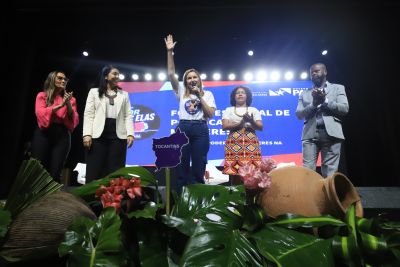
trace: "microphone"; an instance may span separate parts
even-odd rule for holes
[[[190,84],[191,87],[193,87],[197,86],[197,81],[191,81]]]

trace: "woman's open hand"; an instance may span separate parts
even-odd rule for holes
[[[173,50],[176,44],[177,43],[173,41],[173,37],[170,33],[166,38],[164,38],[167,50],[169,51]]]

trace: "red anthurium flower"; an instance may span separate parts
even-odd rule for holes
[[[104,208],[110,206],[115,208],[118,214],[122,209],[122,205],[126,205],[128,211],[131,203],[128,201],[123,201],[125,195],[131,199],[142,196],[142,189],[140,186],[140,179],[136,178],[133,178],[129,180],[122,177],[118,177],[120,178],[111,179],[109,183],[109,187],[102,185],[96,191],[96,196],[99,197]]]
[[[106,192],[107,192],[107,187],[103,186],[105,185],[100,185],[100,188],[96,190],[95,196],[96,195],[98,197],[99,197]]]

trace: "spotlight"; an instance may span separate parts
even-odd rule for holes
[[[214,73],[213,76],[213,80],[220,80],[221,78],[221,74],[219,73]]]
[[[248,72],[244,74],[244,80],[247,81],[251,81],[253,78],[253,74],[249,72]]]
[[[87,51],[84,51],[83,50],[82,55],[86,57],[90,55],[89,54]]]
[[[137,80],[139,79],[139,75],[137,74],[132,74],[131,78],[136,81]]]
[[[146,73],[144,76],[144,79],[147,81],[151,81],[152,79],[152,75],[150,73]]]
[[[256,76],[256,80],[259,81],[265,81],[267,79],[267,75],[266,71],[262,70],[261,70],[257,72]]]
[[[324,50],[320,53],[325,56],[326,54],[327,56],[328,51],[329,50]]]
[[[164,73],[159,73],[158,76],[158,80],[163,81],[166,79],[166,74]]]
[[[120,80],[124,80],[125,79],[125,75],[121,73],[120,73],[118,77],[119,77]]]
[[[293,72],[291,71],[289,71],[285,73],[284,78],[287,80],[292,80],[294,76]]]
[[[254,51],[253,50],[249,50],[248,53],[249,56],[253,56],[254,55]]]
[[[278,71],[275,71],[271,72],[271,79],[272,81],[276,81],[280,79],[280,73]]]
[[[307,72],[303,72],[300,74],[300,78],[304,80],[308,78],[308,76]]]
[[[234,73],[230,73],[228,76],[228,79],[232,81],[235,80],[236,76]]]
[[[200,77],[202,80],[206,80],[207,76],[205,73],[202,73],[200,76]]]

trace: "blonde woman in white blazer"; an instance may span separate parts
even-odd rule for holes
[[[89,91],[84,112],[83,133],[83,144],[86,149],[86,183],[99,179],[125,166],[126,160],[126,150],[133,145],[134,137],[133,121],[130,102],[128,93],[124,91],[118,86],[119,78],[119,70],[111,65],[103,67],[100,75],[98,88],[93,88]]]

